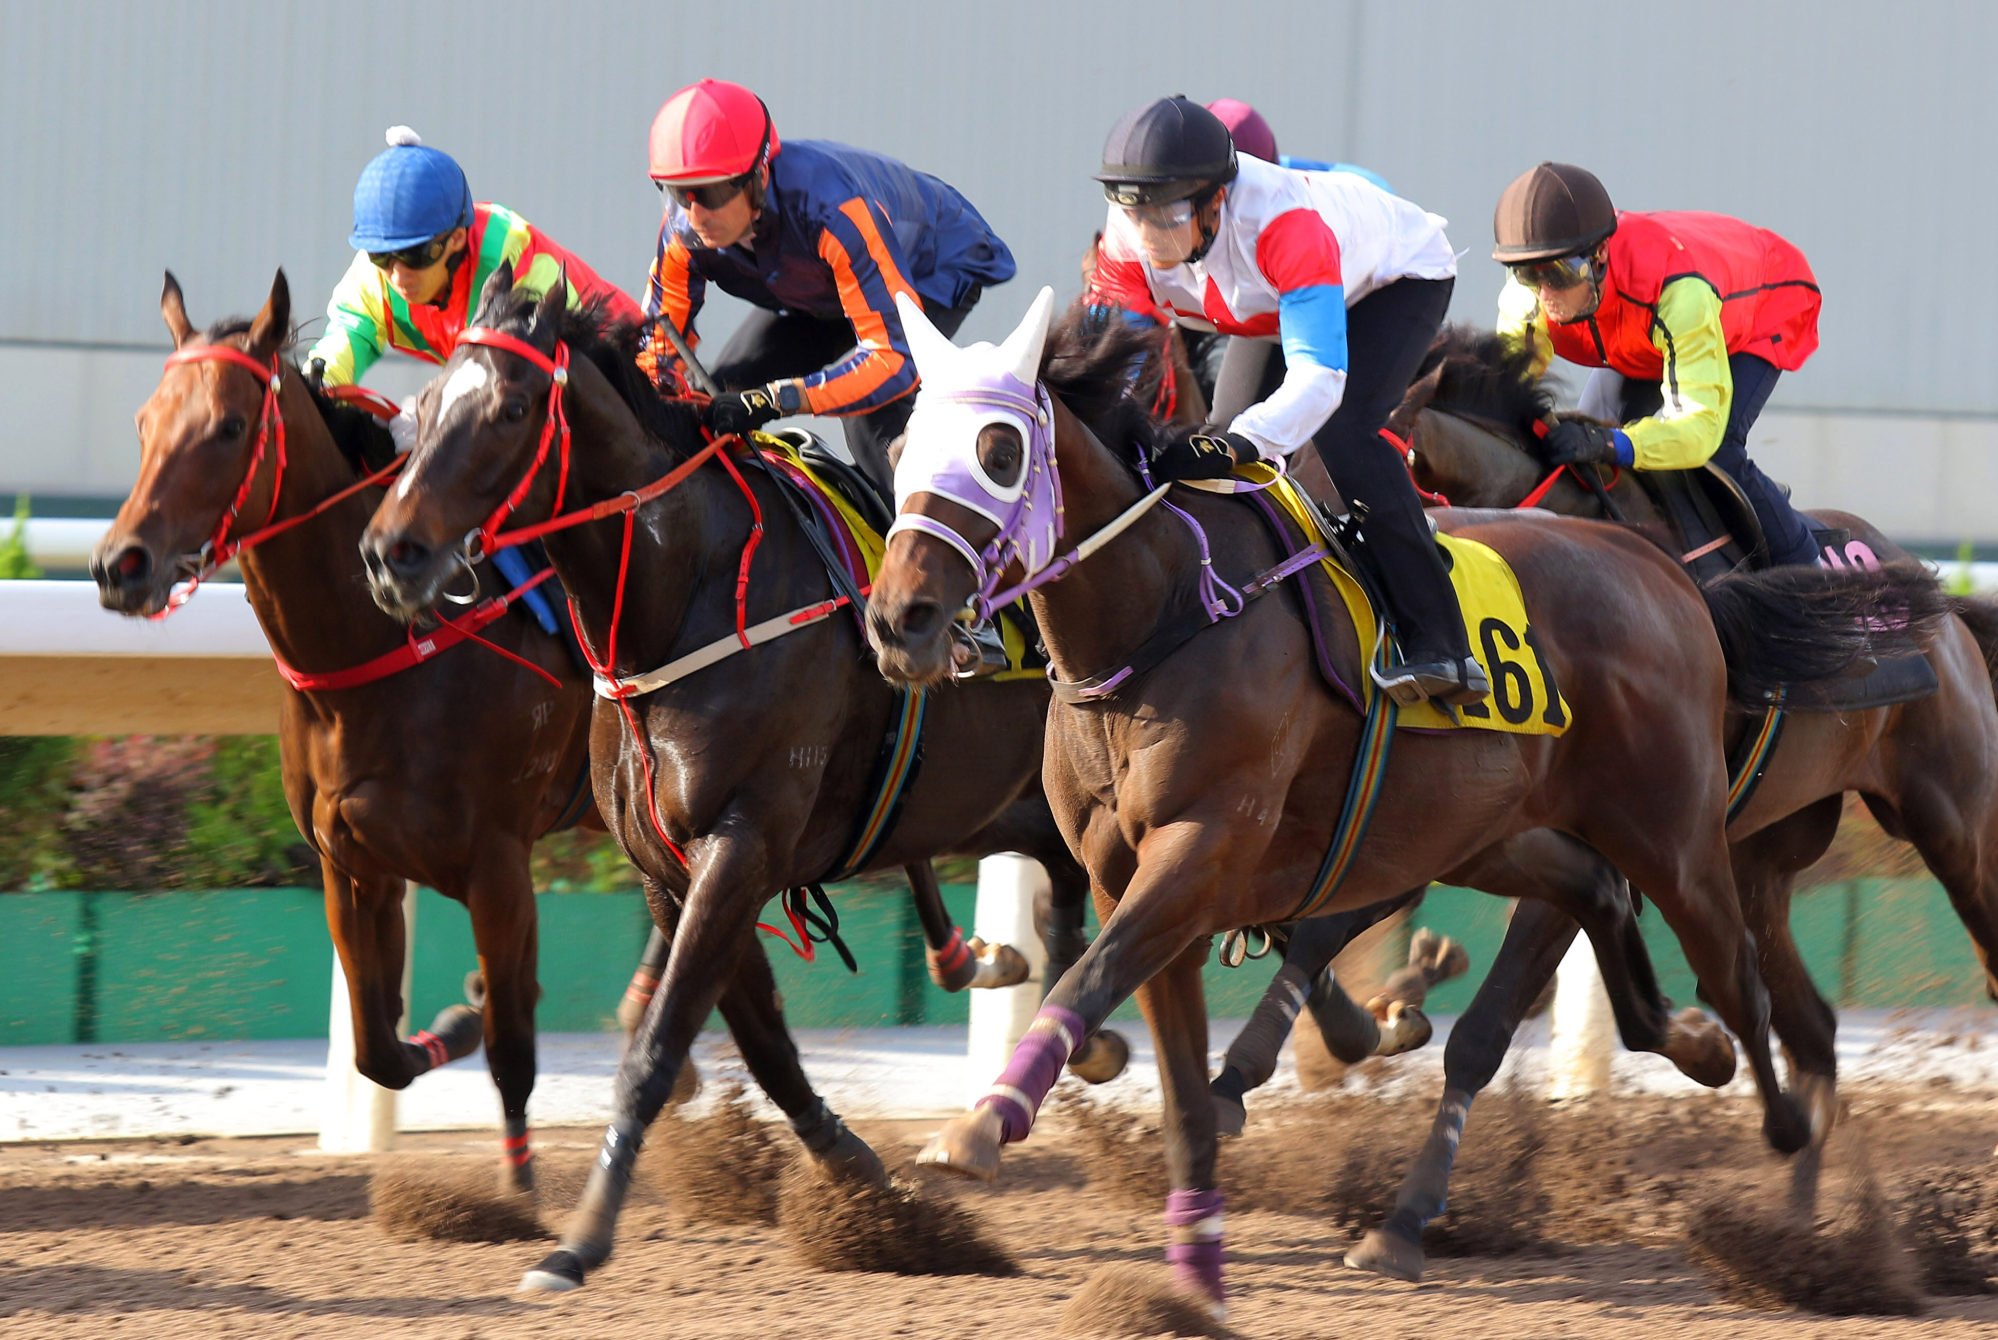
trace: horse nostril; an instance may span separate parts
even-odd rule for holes
[[[141,546],[131,545],[119,553],[109,566],[110,577],[120,586],[129,587],[140,585],[150,579],[153,564],[149,552]]]
[[[428,561],[430,554],[428,546],[409,539],[400,539],[389,545],[384,556],[388,567],[396,574],[406,576],[419,571]]]
[[[920,640],[930,636],[939,624],[943,613],[940,605],[931,601],[914,601],[906,606],[899,621],[901,631],[905,639]]]

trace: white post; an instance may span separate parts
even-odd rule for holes
[[[985,857],[980,863],[973,933],[989,943],[1009,943],[1028,957],[1031,969],[1028,981],[1014,987],[970,992],[967,1104],[977,1101],[1001,1072],[1039,1008],[1046,957],[1033,921],[1035,898],[1049,887],[1048,877],[1037,862],[1012,852]]]
[[[1558,968],[1552,1014],[1549,1097],[1556,1100],[1579,1098],[1610,1091],[1612,1054],[1618,1043],[1614,1020],[1589,939],[1578,935]]]
[[[318,1148],[329,1154],[377,1153],[391,1149],[397,1125],[397,1092],[377,1085],[356,1070],[351,1007],[346,981],[336,957],[333,967],[326,1074]],[[410,995],[417,898],[416,885],[407,883],[403,904],[406,949],[401,986],[404,1013],[397,1025],[398,1037],[407,1035],[407,1003]]]

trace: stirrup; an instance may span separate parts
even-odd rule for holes
[[[1476,656],[1398,664],[1384,671],[1376,669],[1370,671],[1376,685],[1400,706],[1412,707],[1429,700],[1445,707],[1480,701],[1489,696],[1490,686],[1487,674]]]
[[[996,621],[988,621],[973,627],[954,623],[951,632],[951,651],[955,679],[971,679],[986,677],[1010,669],[1011,663]]]

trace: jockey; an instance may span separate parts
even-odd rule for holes
[[[309,350],[307,367],[323,363],[323,385],[355,385],[384,352],[393,349],[433,363],[446,362],[470,319],[487,278],[505,261],[513,262],[517,288],[539,294],[565,273],[572,307],[602,297],[617,317],[636,323],[642,316],[632,300],[511,210],[492,203],[474,203],[463,169],[447,154],[426,145],[405,125],[387,131],[388,147],[365,166],[354,190],[354,226],[348,242],[358,253],[328,302],[326,331]],[[398,448],[406,450],[415,440],[415,399],[409,397],[391,426]]]
[[[947,336],[959,328],[985,287],[1014,277],[1013,255],[968,201],[948,184],[887,157],[823,140],[780,141],[764,102],[741,85],[707,78],[674,93],[659,110],[650,134],[650,175],[668,196],[645,302],[647,315],[667,319],[690,340],[710,282],[756,307],[708,369],[726,391],[708,407],[708,424],[715,432],[746,432],[781,416],[805,414],[844,416],[851,457],[883,491],[893,490],[887,448],[909,419],[917,376],[893,297],[898,291],[919,299],[933,324]],[[663,385],[676,373],[678,360],[668,344],[656,340],[644,362]]]
[[[487,279],[503,262],[512,261],[517,289],[539,294],[566,275],[570,306],[601,298],[616,317],[636,324],[642,316],[632,300],[515,213],[494,203],[474,203],[463,169],[446,153],[425,145],[411,128],[396,125],[386,132],[387,148],[365,166],[354,190],[354,225],[348,242],[358,253],[328,302],[326,331],[311,347],[305,364],[326,386],[355,385],[382,354],[391,348],[432,363],[446,362],[469,323]],[[406,397],[389,427],[398,451],[410,450],[417,436],[416,396]],[[529,563],[513,549],[498,550],[492,558],[502,576],[517,587],[532,577]],[[525,603],[544,632],[555,635],[558,625],[544,592],[532,588],[524,593]]]
[[[1178,324],[1231,335],[1210,425],[1161,449],[1153,466],[1157,478],[1221,478],[1238,464],[1287,456],[1309,442],[1315,445],[1342,497],[1360,519],[1360,532],[1385,585],[1403,659],[1379,680],[1398,701],[1472,702],[1490,692],[1485,670],[1471,653],[1454,593],[1401,455],[1380,433],[1444,318],[1456,264],[1440,219],[1350,173],[1292,171],[1237,154],[1226,129],[1214,114],[1182,97],[1158,100],[1124,117],[1109,134],[1099,175],[1110,204],[1101,254],[1087,297],[1091,303],[1137,313],[1163,307]]]
[[[1336,171],[1357,174],[1383,190],[1392,190],[1386,180],[1368,169],[1354,164],[1301,158],[1279,153],[1273,130],[1263,116],[1250,104],[1234,98],[1221,98],[1207,104],[1207,110],[1215,114],[1229,131],[1237,151],[1286,168],[1311,171]]]
[[[1561,422],[1546,437],[1548,463],[1612,462],[1637,469],[1685,469],[1712,462],[1738,484],[1754,508],[1774,564],[1807,564],[1817,561],[1812,525],[1746,455],[1746,439],[1782,371],[1797,369],[1818,346],[1819,287],[1802,252],[1778,235],[1724,215],[1694,212],[1617,212],[1597,177],[1578,166],[1544,162],[1508,185],[1495,210],[1495,257],[1510,273],[1500,299],[1499,332],[1516,342],[1531,341],[1536,375],[1557,355],[1596,370],[1583,402],[1607,404],[1623,428],[1578,419]],[[1608,373],[1630,380],[1604,386]]]

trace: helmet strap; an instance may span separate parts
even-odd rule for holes
[[[1211,248],[1218,235],[1219,216],[1217,211],[1213,226],[1209,227],[1203,219],[1208,206],[1223,187],[1221,183],[1207,188],[1193,198],[1195,226],[1200,235],[1198,243],[1182,263],[1191,264],[1200,262]]]

